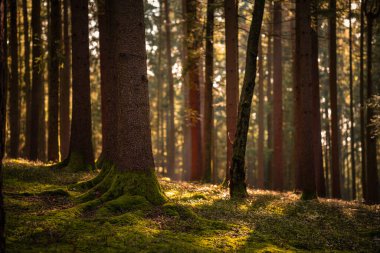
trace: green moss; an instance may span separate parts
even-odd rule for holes
[[[193,219],[195,220],[199,218],[193,211],[186,207],[173,203],[167,203],[163,205],[163,210],[166,215],[175,217],[179,217],[182,219]]]
[[[88,164],[85,160],[82,154],[78,153],[80,152],[71,151],[69,158],[68,165],[67,163],[66,170],[68,170],[73,172],[84,171],[89,171],[94,170],[94,168],[92,164]]]
[[[303,191],[301,196],[301,200],[306,200],[304,201],[310,200],[317,199],[317,197],[316,192],[311,192]]]
[[[151,205],[143,196],[137,196],[123,195],[113,200],[107,202],[98,210],[97,211],[97,215],[101,217],[108,216],[111,214],[123,213],[128,212],[134,210],[146,210],[150,209]]]

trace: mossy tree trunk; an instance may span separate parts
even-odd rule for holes
[[[247,193],[245,179],[245,156],[247,139],[247,135],[249,127],[252,99],[255,85],[255,81],[257,66],[258,47],[265,4],[265,0],[256,0],[254,5],[253,16],[248,39],[247,48],[246,64],[244,81],[240,98],[237,125],[234,144],[233,145],[233,150],[232,163],[230,173],[231,177],[229,186],[230,188],[230,196],[233,198],[243,198],[247,196]]]

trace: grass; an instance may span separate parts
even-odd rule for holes
[[[6,231],[8,252],[311,252],[380,252],[380,206],[366,206],[359,203],[334,200],[300,201],[298,195],[289,192],[281,193],[249,189],[250,197],[244,201],[229,201],[227,190],[214,185],[197,183],[173,182],[164,177],[159,180],[170,202],[162,206],[154,207],[136,198],[131,205],[114,213],[106,212],[102,215],[91,212],[82,213],[78,212],[74,198],[82,193],[67,190],[68,185],[94,177],[97,173],[70,173],[51,171],[43,164],[30,163],[22,160],[9,160],[5,162],[4,177],[5,206],[7,217]]]

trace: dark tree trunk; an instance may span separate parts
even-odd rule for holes
[[[283,180],[284,176],[283,169],[283,128],[282,126],[283,122],[282,99],[282,44],[281,40],[282,32],[282,9],[280,1],[275,1],[274,4],[273,27],[274,27],[274,50],[273,48],[274,63],[273,76],[274,74],[273,91],[273,122],[274,130],[273,142],[274,146],[272,175],[273,189],[276,190],[283,190]]]
[[[231,177],[229,186],[230,188],[230,196],[233,198],[245,198],[248,194],[246,189],[245,176],[245,156],[247,137],[249,126],[253,93],[255,85],[255,81],[257,65],[258,47],[265,4],[265,0],[256,0],[254,6],[252,23],[250,28],[247,46],[246,66],[242,91],[240,98],[238,114],[237,129],[233,146],[233,153],[231,169]]]
[[[212,171],[216,168],[212,166],[213,138],[214,125],[213,120],[213,74],[214,48],[213,44],[214,36],[214,20],[215,4],[214,0],[208,0],[207,5],[207,12],[206,35],[206,41],[205,64],[205,72],[206,76],[205,78],[204,113],[204,117],[203,136],[205,145],[204,150],[204,173],[203,178],[205,182],[211,182],[211,177]]]
[[[72,64],[73,86],[73,99],[70,144],[70,149],[68,157],[66,159],[61,165],[66,166],[73,171],[86,170],[94,168],[94,157],[92,143],[91,109],[90,92],[89,67],[89,43],[88,12],[88,0],[76,0],[71,3],[72,44]]]
[[[258,144],[257,159],[258,163],[257,172],[257,188],[264,189],[264,92],[263,88],[264,84],[264,80],[263,57],[262,44],[260,41],[258,52],[258,72],[259,76],[258,85],[258,138],[257,146]],[[249,180],[253,181],[251,177]]]
[[[201,27],[198,26],[197,10],[198,6],[197,0],[189,0],[186,2],[187,30],[187,66],[189,78],[188,82],[189,92],[189,109],[191,116],[191,128],[190,126],[191,134],[191,169],[190,180],[201,180],[203,175],[202,174],[201,141],[201,124],[199,119],[200,113],[200,90],[199,67],[199,63],[201,40]]]
[[[339,149],[339,128],[338,124],[339,120],[338,116],[337,95],[337,86],[336,53],[337,48],[336,45],[336,0],[329,0],[329,7],[331,14],[329,18],[329,79],[330,96],[331,116],[331,121],[332,159],[332,166],[331,170],[332,174],[332,198],[341,198],[340,182]]]
[[[26,97],[25,100],[26,106],[26,115],[25,138],[25,145],[23,151],[23,156],[29,159],[30,149],[30,139],[31,133],[30,135],[31,119],[31,91],[30,68],[30,49],[29,26],[28,15],[27,4],[27,0],[23,0],[23,17],[24,39],[24,62],[25,68],[24,77]]]
[[[32,30],[32,45],[33,43],[32,52],[32,63],[33,61],[32,70],[32,91],[31,112],[30,135],[30,151],[29,158],[32,160],[37,160],[38,157],[40,128],[41,128],[40,123],[41,113],[43,106],[41,102],[41,98],[43,95],[43,88],[40,70],[41,66],[41,35],[42,31],[41,26],[41,4],[40,0],[32,0],[32,18],[31,22]]]
[[[315,173],[314,162],[314,153],[313,144],[309,140],[313,133],[313,105],[312,100],[313,96],[312,63],[311,12],[311,1],[309,0],[296,1],[296,69],[298,72],[296,89],[296,104],[298,108],[296,114],[297,118],[295,122],[297,124],[295,128],[297,132],[295,136],[296,150],[297,154],[296,167],[298,178],[299,187],[302,192],[302,199],[312,199],[316,197]]]
[[[17,27],[17,0],[10,0],[10,44],[11,66],[11,71],[9,93],[9,102],[10,106],[9,113],[10,135],[10,151],[9,156],[13,158],[18,157],[19,142],[20,128],[20,122],[19,99],[19,82],[18,65],[18,50]]]
[[[3,185],[3,166],[2,161],[4,156],[5,150],[5,136],[6,114],[6,105],[7,79],[6,75],[7,67],[7,0],[0,0],[0,252],[5,252],[5,238],[4,234],[5,224],[5,215],[3,199],[3,191],[2,193]]]
[[[376,136],[373,136],[373,126],[371,123],[371,121],[375,115],[374,110],[371,106],[367,106],[367,113],[366,146],[367,144],[366,150],[367,174],[366,172],[367,180],[367,195],[365,201],[369,204],[377,204],[380,202],[379,195],[379,187],[377,165],[377,149],[376,144],[377,140]],[[372,49],[373,27],[373,23],[375,19],[379,16],[380,10],[380,2],[373,2],[367,0],[363,3],[365,4],[365,9],[364,9],[367,20],[367,100],[371,99],[374,94],[372,79]]]
[[[61,159],[67,158],[69,151],[70,129],[70,87],[71,79],[70,81],[71,67],[71,52],[70,48],[69,25],[69,17],[68,13],[69,7],[69,0],[63,0],[63,50],[62,50],[64,57],[63,68],[61,72],[60,80],[60,107],[59,105],[60,113],[60,147]]]
[[[238,113],[239,80],[238,65],[238,0],[232,0],[228,1],[224,1],[225,17],[225,34],[226,56],[226,107],[227,129],[227,147],[226,182],[230,181],[230,172],[232,161],[234,136],[235,136]]]
[[[49,108],[48,119],[48,161],[58,161],[59,157],[58,136],[58,123],[59,101],[59,77],[60,51],[61,29],[61,4],[60,0],[51,0],[51,8],[50,29],[50,33],[49,40],[50,38],[49,57],[49,100],[48,104]]]
[[[168,171],[168,176],[173,179],[175,175],[175,138],[174,109],[174,83],[172,70],[171,41],[171,31],[170,10],[169,1],[165,0],[165,9],[166,31],[166,47],[167,69],[168,86],[169,104],[169,111],[168,120],[169,118],[168,127],[168,149],[167,151],[168,163],[167,167]]]

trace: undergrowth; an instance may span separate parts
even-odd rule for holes
[[[214,185],[197,183],[173,182],[165,178],[159,178],[160,183],[169,201],[161,206],[152,205],[140,196],[130,196],[119,205],[102,207],[95,211],[78,211],[77,199],[85,191],[74,191],[69,186],[81,181],[85,181],[97,176],[94,172],[71,173],[51,170],[45,165],[19,160],[9,160],[5,162],[4,178],[5,205],[7,217],[6,231],[8,252],[200,252],[294,252],[325,251],[380,252],[380,206],[366,206],[359,203],[322,199],[310,201],[300,201],[298,195],[291,193],[278,193],[269,191],[249,190],[250,197],[243,201],[230,201],[226,189]]]

